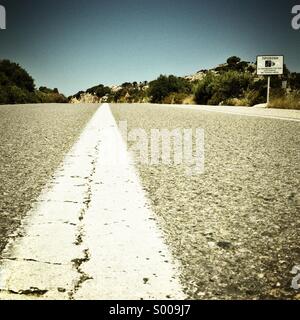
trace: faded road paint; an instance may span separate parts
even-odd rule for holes
[[[65,158],[64,162],[38,200],[35,207],[28,215],[13,241],[8,245],[1,258],[0,281],[0,299],[169,299],[185,299],[178,277],[178,267],[171,256],[160,232],[154,216],[150,209],[138,177],[109,107],[106,103],[98,110],[73,148]],[[121,162],[114,161],[117,154],[122,158]]]

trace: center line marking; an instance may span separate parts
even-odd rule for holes
[[[72,149],[66,156],[62,165],[57,171],[54,178],[41,194],[35,207],[27,216],[18,232],[22,232],[22,237],[18,236],[9,243],[1,257],[0,276],[0,299],[101,299],[106,300],[117,299],[185,299],[178,277],[179,273],[178,265],[171,255],[156,222],[130,156],[108,104],[104,104],[97,111]]]

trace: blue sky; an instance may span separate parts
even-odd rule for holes
[[[283,0],[279,1],[263,0],[259,1],[207,0],[154,0],[150,1],[138,0],[50,0],[0,0],[0,4],[5,5],[7,12],[7,30],[0,31],[0,58],[6,58],[19,63],[33,76],[38,86],[58,87],[66,95],[73,94],[80,90],[102,83],[108,85],[132,81],[151,80],[162,74],[186,75],[224,62],[229,56],[237,55],[245,60],[254,61],[257,54],[284,54],[288,67],[293,71],[300,71],[300,32],[291,29],[291,9],[298,1]]]

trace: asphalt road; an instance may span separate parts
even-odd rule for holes
[[[141,128],[148,132],[152,129],[201,128],[205,130],[205,173],[200,175],[187,175],[184,166],[155,166],[137,165],[139,175],[173,256],[179,261],[181,273],[180,279],[187,297],[193,299],[239,299],[278,298],[299,299],[299,292],[291,288],[292,276],[291,271],[295,265],[300,265],[300,211],[299,184],[300,170],[299,165],[300,122],[272,118],[283,115],[285,119],[285,112],[274,111],[271,118],[228,114],[217,112],[150,105],[111,105],[116,121],[127,120],[129,129]],[[49,180],[65,155],[77,139],[82,129],[98,106],[53,105],[49,106],[14,106],[0,107],[1,134],[0,173],[0,243],[2,249],[38,196],[45,183]]]
[[[98,106],[94,105],[84,106],[80,105],[76,106],[72,105],[55,105],[0,106],[0,136],[1,138],[0,149],[0,255],[10,236],[14,234],[22,219],[40,193],[42,189],[63,159],[64,155],[72,146],[76,141],[82,130],[97,108]]]
[[[117,121],[128,121],[129,130],[135,128],[142,128],[148,131],[153,128],[167,129],[184,128],[203,128],[205,132],[205,171],[203,175],[187,176],[185,170],[180,166],[150,166],[139,165],[138,169],[144,186],[151,200],[153,210],[160,218],[163,230],[174,255],[182,263],[182,272],[181,279],[189,298],[198,299],[250,299],[265,298],[270,299],[299,297],[299,291],[291,290],[291,282],[293,277],[290,273],[294,266],[300,264],[300,199],[299,195],[300,161],[300,123],[298,122],[194,110],[189,110],[140,105],[113,105],[112,109]],[[272,113],[273,117],[285,115],[284,110]]]

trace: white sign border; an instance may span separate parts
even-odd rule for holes
[[[276,55],[272,54],[268,55],[264,54],[266,55],[257,55],[256,58],[256,74],[259,76],[280,76],[284,75],[285,56],[286,55],[280,54],[281,55]],[[281,74],[275,74],[273,73],[269,74],[265,73],[267,74],[258,74],[258,58],[261,57],[269,57],[267,56],[274,57],[282,57],[283,59],[283,70]]]

